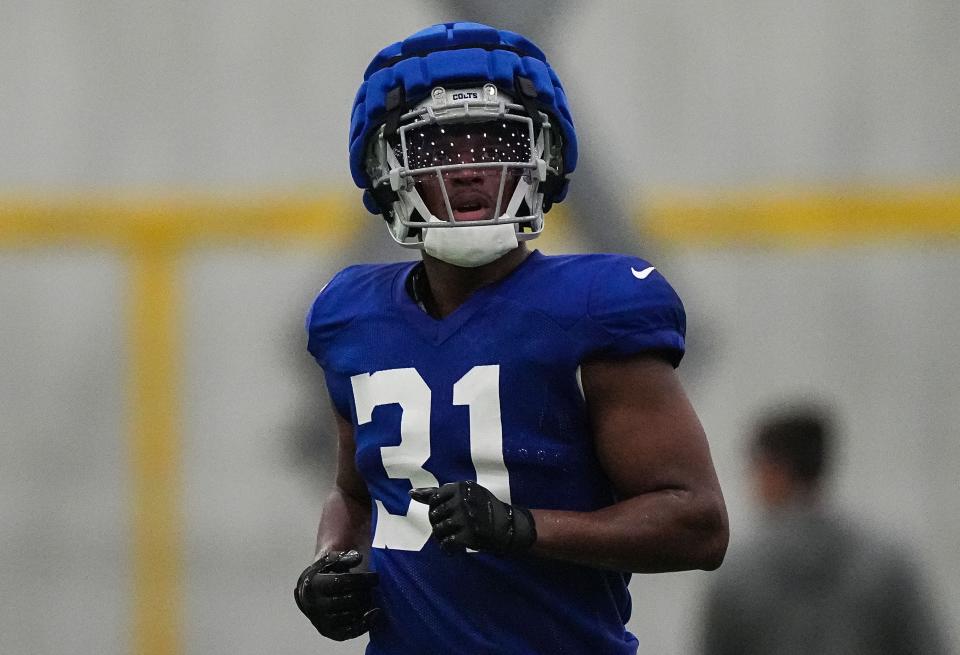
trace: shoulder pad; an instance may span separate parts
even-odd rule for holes
[[[628,356],[648,350],[659,350],[671,352],[674,365],[678,364],[684,352],[685,344],[686,316],[681,300],[667,280],[655,267],[645,260],[633,257],[609,255],[603,257],[594,276],[587,311],[590,319],[601,327],[606,336],[596,355]]]

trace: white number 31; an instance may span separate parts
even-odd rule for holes
[[[402,412],[400,424],[400,445],[381,447],[382,464],[389,478],[409,480],[414,488],[439,486],[436,477],[422,467],[430,455],[430,424],[431,390],[415,368],[399,368],[352,376],[351,380],[359,425],[370,423],[374,407],[398,403]],[[477,476],[475,480],[505,502],[511,503],[508,474],[503,459],[499,382],[499,364],[472,367],[453,387],[453,404],[469,407],[470,453]],[[380,499],[373,498],[377,509],[376,527],[372,547],[420,551],[431,534],[426,505],[410,501],[404,514],[389,513]]]

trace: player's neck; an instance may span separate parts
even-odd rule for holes
[[[428,312],[437,318],[443,318],[455,311],[476,290],[500,280],[507,276],[523,262],[530,253],[522,242],[518,247],[491,263],[472,268],[459,267],[440,260],[424,253],[423,262],[431,298],[427,308]]]

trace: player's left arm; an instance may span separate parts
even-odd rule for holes
[[[538,555],[623,571],[650,572],[717,568],[723,560],[728,542],[728,524],[724,503],[703,430],[674,370],[684,350],[685,314],[680,299],[661,274],[642,260],[606,256],[592,263],[596,270],[582,323],[589,347],[581,364],[581,380],[597,457],[616,491],[617,503],[591,512],[526,509],[505,503],[474,481],[463,481],[411,491],[414,500],[428,504],[433,534],[445,551],[454,552],[469,548],[512,556],[531,550]]]
[[[673,366],[665,359],[649,353],[622,359],[585,362],[581,369],[581,379],[591,421],[597,455],[621,499],[616,504],[591,512],[532,510],[537,536],[532,549],[537,554],[605,568],[647,573],[695,569],[713,570],[721,564],[728,544],[728,522],[724,501],[702,426],[685,393]]]
[[[583,364],[581,377],[593,429],[597,456],[617,491],[619,502],[591,512],[530,509],[506,504],[473,480],[411,490],[412,499],[429,505],[433,534],[446,552],[455,553],[471,548],[510,556],[526,552],[603,568],[635,572],[660,572],[694,569],[715,569],[723,561],[728,541],[728,526],[725,506],[702,427],[685,394],[670,362],[651,353],[618,360],[596,361]]]

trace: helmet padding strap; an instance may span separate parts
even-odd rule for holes
[[[533,123],[535,134],[539,134],[542,128],[542,120],[540,115],[540,111],[536,105],[535,100],[537,96],[536,88],[530,79],[516,74],[514,79],[515,85],[515,93],[526,114],[530,117]]]
[[[385,99],[386,107],[386,115],[384,121],[384,138],[387,139],[393,136],[397,133],[401,118],[405,110],[405,91],[403,85],[399,85],[388,92]]]

